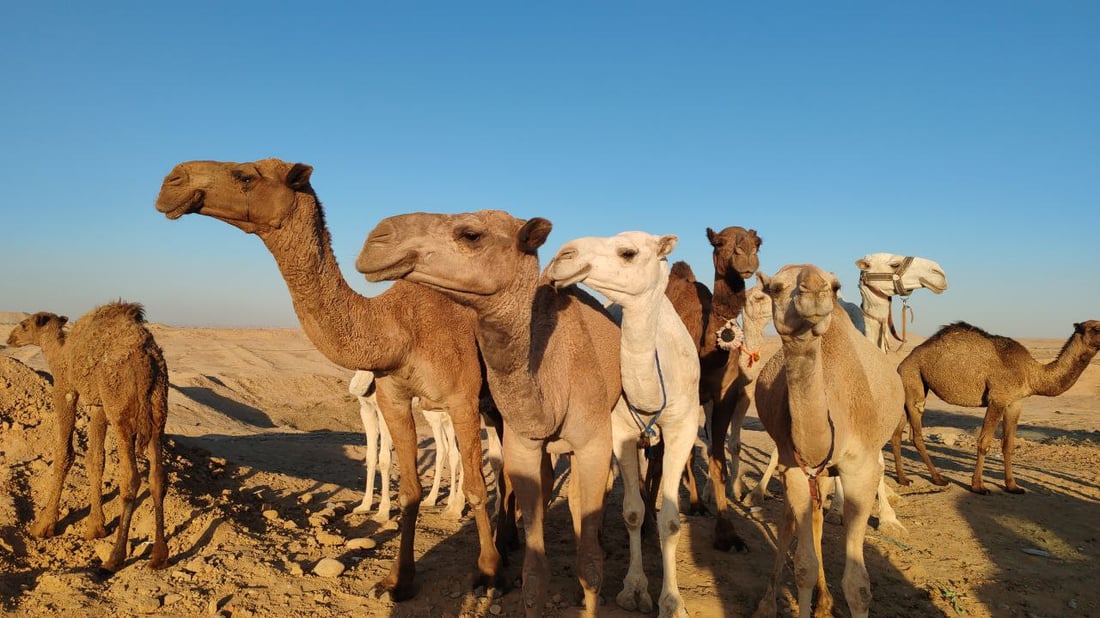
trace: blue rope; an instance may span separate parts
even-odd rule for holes
[[[663,379],[663,375],[659,359],[659,355],[655,352],[655,358],[658,376],[662,392],[662,403],[659,409],[655,411],[653,417],[649,422],[644,424],[638,410],[624,397],[628,408],[634,416],[639,427],[642,427],[642,435],[651,436],[656,437],[656,432],[652,429],[654,425],[667,405],[667,391]],[[645,445],[646,456],[649,457],[649,444]]]

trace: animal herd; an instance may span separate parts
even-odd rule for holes
[[[881,253],[859,259],[862,306],[856,310],[840,298],[837,277],[813,265],[789,265],[770,276],[759,271],[760,235],[738,226],[706,231],[714,256],[714,284],[706,287],[685,263],[668,264],[678,238],[637,232],[569,241],[543,270],[537,254],[553,228],[546,218],[523,220],[501,211],[401,215],[382,219],[368,235],[354,267],[369,280],[395,282],[373,299],[356,294],[340,275],[309,166],[270,159],[247,163],[195,161],[178,164],[164,180],[155,207],[170,219],[200,213],[258,236],[277,260],[304,332],[333,363],[357,371],[348,389],[359,398],[369,453],[367,483],[359,513],[373,508],[374,459],[381,457],[385,485],[391,442],[401,471],[417,470],[416,407],[431,421],[437,445],[459,447],[448,462],[452,473],[448,511],[458,517],[467,502],[479,535],[474,585],[503,588],[502,557],[516,545],[515,521],[523,525],[522,606],[529,617],[543,613],[550,576],[543,528],[553,481],[552,455],[569,457],[568,497],[577,543],[575,572],[584,594],[585,615],[596,615],[604,582],[599,534],[614,461],[623,484],[623,517],[630,539],[630,565],[615,601],[623,608],[667,616],[688,616],[676,579],[680,487],[686,471],[692,513],[709,511],[691,465],[702,409],[709,423],[708,477],[715,502],[713,544],[720,551],[744,548],[728,501],[745,497],[739,461],[740,429],[751,401],[776,448],[770,465],[784,482],[784,509],[777,530],[777,561],[756,615],[773,615],[787,552],[795,538],[794,571],[800,615],[828,614],[832,603],[821,560],[822,511],[832,483],[845,528],[844,598],[853,616],[867,616],[873,596],[862,550],[869,517],[877,495],[881,525],[903,531],[886,498],[883,446],[891,441],[899,483],[906,484],[899,447],[905,425],[935,484],[944,484],[924,447],[920,423],[928,390],[951,404],[987,407],[970,489],[988,494],[982,480],[985,454],[1002,419],[1005,489],[1022,494],[1011,472],[1014,437],[1023,399],[1033,394],[1056,396],[1073,384],[1100,348],[1100,320],[1079,323],[1054,362],[1041,365],[1017,342],[956,322],[915,347],[899,366],[885,353],[895,332],[890,301],[924,287],[940,294],[948,286],[943,270],[932,260]],[[167,412],[167,367],[137,304],[118,302],[95,309],[66,329],[66,317],[37,312],[13,329],[7,345],[39,345],[53,371],[58,433],[49,489],[30,530],[37,537],[54,535],[62,485],[73,459],[72,435],[78,403],[89,413],[89,538],[105,536],[101,491],[106,426],[118,435],[123,510],[113,551],[101,567],[111,572],[124,566],[129,524],[139,483],[134,454],[146,452],[157,524],[150,568],[162,568],[170,562],[163,532],[164,465],[162,440]],[[414,538],[423,489],[416,473],[399,475],[400,547],[389,572],[375,588],[399,601],[415,595]],[[652,600],[641,558],[641,528],[648,514],[656,523],[664,566],[659,598]],[[500,445],[494,508],[482,471],[481,426],[483,413]],[[772,358],[760,358],[760,346],[769,318],[782,342]],[[389,490],[383,485],[378,518],[389,516]],[[442,473],[438,468],[428,502],[435,503]],[[606,307],[577,284],[604,295]]]

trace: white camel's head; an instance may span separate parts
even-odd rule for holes
[[[758,278],[755,285],[746,290],[746,298],[742,313],[746,331],[751,324],[758,330],[763,330],[764,326],[772,319],[772,305],[771,298],[765,293],[763,285]]]
[[[921,257],[910,257],[888,253],[871,253],[854,262],[861,272],[861,283],[881,292],[888,296],[899,294],[906,296],[917,289],[926,288],[938,294],[946,290],[948,285],[945,273],[937,262]]]
[[[643,232],[631,231],[608,237],[585,237],[570,241],[561,248],[545,271],[554,286],[560,288],[581,282],[604,295],[608,300],[624,306],[639,298],[647,299],[664,294],[669,275],[668,256],[679,241],[675,235],[657,236]]]
[[[782,338],[807,339],[824,335],[830,327],[833,310],[836,303],[836,294],[841,285],[834,274],[824,271],[816,265],[786,265],[771,278],[760,271],[756,274],[764,290],[772,300],[774,321],[776,330]]]

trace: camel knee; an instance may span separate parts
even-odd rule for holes
[[[643,518],[641,510],[624,510],[623,514],[623,518],[628,531],[633,531],[638,530],[642,527]]]

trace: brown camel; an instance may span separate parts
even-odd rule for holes
[[[87,539],[107,536],[102,505],[102,476],[104,468],[106,424],[115,428],[122,478],[119,484],[122,506],[114,548],[102,568],[114,573],[126,559],[130,524],[140,483],[135,455],[144,451],[149,462],[148,480],[155,511],[155,538],[149,564],[153,570],[168,566],[168,550],[164,537],[163,501],[167,487],[163,453],[163,436],[167,415],[168,372],[162,352],[145,326],[142,305],[118,301],[97,308],[77,320],[68,334],[63,329],[69,318],[41,311],[25,319],[9,334],[8,346],[39,345],[54,376],[53,397],[58,429],[47,500],[30,528],[33,535],[44,538],[54,536],[58,519],[60,495],[74,458],[73,437],[77,407],[82,402],[91,417],[88,429],[88,464],[90,509],[86,532]]]
[[[249,163],[195,161],[178,164],[164,180],[155,208],[172,220],[193,212],[215,218],[261,238],[275,259],[286,282],[301,325],[313,343],[330,361],[349,369],[373,371],[377,378],[377,402],[392,436],[401,471],[417,471],[417,437],[411,409],[411,398],[419,396],[424,407],[449,411],[466,468],[463,488],[478,527],[480,547],[476,585],[498,586],[501,557],[493,543],[481,463],[479,395],[483,381],[473,329],[475,325],[474,314],[428,288],[401,281],[373,299],[359,295],[344,281],[332,249],[323,211],[310,182],[312,166],[268,159]],[[415,594],[414,534],[423,491],[417,473],[400,475],[400,549],[389,574],[374,588],[378,594],[388,591],[395,600],[406,600]]]
[[[785,491],[784,513],[777,532],[777,558],[769,586],[756,611],[757,616],[775,616],[776,594],[790,544],[796,532],[798,536],[794,566],[800,616],[810,617],[813,591],[818,590],[816,616],[831,616],[833,601],[825,582],[821,556],[821,540],[823,520],[821,478],[837,476],[843,484],[846,559],[842,588],[852,616],[867,616],[871,599],[870,583],[864,562],[863,545],[869,516],[882,480],[883,463],[882,448],[898,424],[903,396],[901,381],[886,356],[854,327],[837,300],[838,279],[813,265],[786,266],[773,277],[756,275],[773,301],[773,319],[783,347],[765,364],[757,379],[755,397],[759,417],[776,444]]]
[[[1058,396],[1073,386],[1100,348],[1100,320],[1074,324],[1074,331],[1054,360],[1046,364],[1038,363],[1021,344],[1010,338],[993,335],[962,321],[946,326],[911,351],[898,367],[905,391],[905,407],[914,444],[931,474],[933,483],[941,486],[947,483],[934,467],[924,445],[921,421],[929,389],[948,404],[972,407],[988,406],[978,441],[976,463],[970,489],[976,493],[989,494],[983,485],[983,469],[986,453],[1003,416],[1002,444],[1005,490],[1011,493],[1025,493],[1013,478],[1012,465],[1016,428],[1022,409],[1023,400],[1032,395]],[[892,439],[898,482],[903,485],[910,484],[902,469],[900,453],[902,427],[898,427]]]
[[[474,309],[478,317],[477,339],[485,361],[490,389],[505,421],[504,466],[515,491],[526,532],[526,548],[523,569],[523,600],[527,616],[540,615],[544,608],[549,574],[543,527],[550,481],[540,472],[545,453],[572,452],[569,500],[578,545],[575,572],[584,591],[586,615],[595,615],[602,578],[602,553],[598,539],[612,451],[610,414],[621,403],[620,331],[608,314],[590,295],[572,286],[557,291],[545,275],[540,276],[537,252],[551,230],[551,223],[539,217],[524,221],[499,210],[453,215],[417,213],[383,219],[369,235],[355,265],[369,280],[404,279],[426,285]]]
[[[726,488],[729,477],[725,449],[730,423],[734,421],[733,431],[738,434],[749,402],[738,405],[743,390],[751,380],[742,374],[737,358],[718,346],[716,334],[727,322],[739,316],[745,304],[745,280],[753,275],[759,265],[758,251],[763,241],[754,230],[733,226],[717,232],[707,227],[707,237],[713,248],[712,256],[715,270],[713,293],[696,280],[689,266],[682,262],[674,263],[666,292],[697,345],[701,363],[700,400],[703,405],[711,404],[710,441],[708,457],[710,477],[716,500],[716,514],[714,547],[722,551],[748,549],[728,518],[728,498]],[[687,469],[692,513],[706,513],[699,496],[690,460]]]

